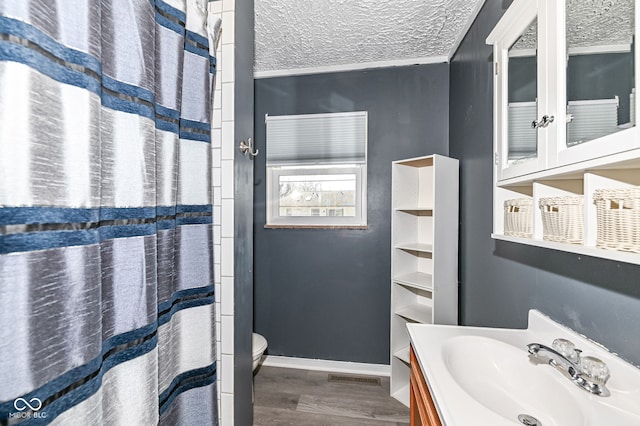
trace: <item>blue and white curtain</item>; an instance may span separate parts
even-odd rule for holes
[[[216,365],[212,237],[210,111],[219,21],[207,23],[207,3],[202,0],[0,0],[0,424],[139,425],[217,424]]]

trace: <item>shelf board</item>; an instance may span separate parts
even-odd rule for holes
[[[398,211],[431,211],[433,210],[433,206],[420,206],[412,205],[410,206],[404,206],[396,207],[395,210]]]
[[[397,164],[402,165],[414,167],[428,167],[433,166],[434,160],[434,155],[430,155],[432,156],[418,157],[409,159],[401,160],[394,161],[393,164]]]
[[[409,399],[409,383],[406,384],[399,389],[394,392],[391,393],[391,396],[403,404],[408,407],[410,402]]]
[[[394,352],[393,356],[402,361],[406,364],[410,364],[410,346],[406,346],[399,350],[395,352]]]
[[[401,249],[406,251],[410,251],[426,253],[432,253],[433,249],[433,245],[431,244],[417,243],[407,243],[405,244],[400,244],[396,245],[396,249]]]
[[[432,315],[433,307],[425,304],[414,303],[395,310],[395,314],[400,316],[408,320],[413,321],[424,324],[432,324]]]
[[[393,209],[397,212],[401,212],[411,214],[417,216],[426,216],[431,217],[433,213],[433,207],[427,207],[407,206],[401,207]]]
[[[493,234],[490,236],[494,239],[523,244],[545,248],[567,252],[588,256],[607,259],[632,264],[640,264],[640,254],[636,253],[618,251],[601,249],[594,247],[590,247],[582,245],[567,244],[549,241],[518,237],[507,236],[500,234]]]
[[[418,272],[411,273],[399,276],[393,278],[393,282],[403,285],[420,289],[424,290],[433,291],[433,286],[432,275],[430,274]]]
[[[529,185],[535,181],[561,179],[572,179],[581,178],[585,171],[606,170],[613,169],[640,168],[640,148],[635,149],[593,159],[553,168],[517,177],[501,180],[496,183],[496,187],[507,187]]]

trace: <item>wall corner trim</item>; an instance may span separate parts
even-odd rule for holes
[[[479,14],[486,0],[479,0],[476,4],[475,10],[473,10],[463,28],[463,31],[459,32],[458,38],[452,47],[448,55],[448,62],[450,62],[453,57],[469,31],[475,20]]]
[[[358,71],[372,69],[397,67],[417,65],[444,63],[449,63],[449,56],[433,56],[429,57],[407,59],[403,59],[384,61],[336,65],[322,66],[306,68],[277,70],[272,70],[254,71],[254,79],[278,77],[284,77],[313,74],[335,73],[339,72]]]

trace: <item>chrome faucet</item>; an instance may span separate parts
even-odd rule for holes
[[[574,347],[572,342],[562,339],[555,339],[553,345],[554,347],[558,347],[563,353],[557,350],[539,343],[532,343],[527,345],[529,354],[531,359],[540,362],[545,362],[558,370],[571,380],[575,384],[582,389],[599,396],[609,396],[610,393],[605,384],[609,377],[609,370],[604,362],[594,357],[581,357],[581,350]]]

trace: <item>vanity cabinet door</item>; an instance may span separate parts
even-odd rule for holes
[[[410,383],[410,426],[442,426],[441,422],[421,369],[412,347],[411,346],[410,357],[411,368]]]

